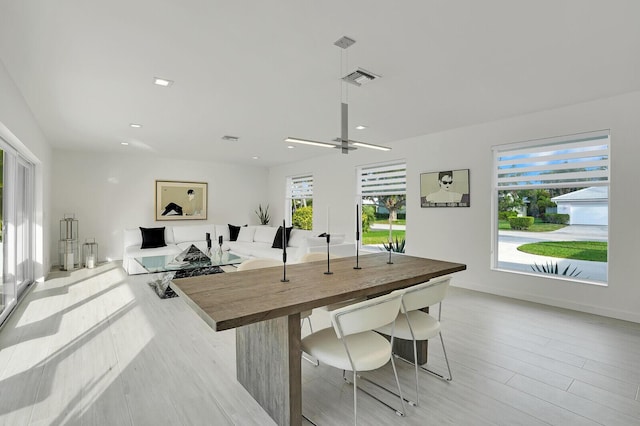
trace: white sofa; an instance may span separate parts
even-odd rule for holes
[[[249,226],[240,228],[240,232],[236,241],[230,241],[229,225],[205,224],[198,225],[181,225],[165,226],[165,247],[142,249],[142,234],[140,228],[130,228],[124,230],[123,266],[128,274],[138,274],[147,272],[135,261],[136,257],[167,255],[177,255],[192,244],[206,252],[206,233],[210,233],[210,237],[214,248],[218,245],[218,236],[223,236],[223,249],[243,257],[258,257],[282,259],[282,249],[272,248],[278,227],[264,226]],[[326,246],[326,238],[318,237],[316,232],[297,229],[292,229],[287,246],[287,263],[295,263],[306,253],[310,251],[319,251]],[[335,250],[343,255],[350,255],[355,253],[355,245],[344,243],[344,234],[331,235],[331,251]],[[155,225],[151,227],[160,228],[164,225]]]

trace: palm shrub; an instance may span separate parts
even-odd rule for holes
[[[576,277],[581,274],[582,271],[577,271],[577,267],[574,267],[573,270],[570,270],[572,264],[568,264],[567,267],[560,271],[559,266],[557,262],[555,263],[550,261],[543,265],[538,265],[535,261],[533,266],[532,264],[531,267],[534,271],[542,273],[558,275],[573,277]]]
[[[406,242],[404,238],[400,241],[399,242],[397,235],[395,239],[395,245],[393,241],[391,241],[388,243],[383,243],[383,245],[386,251],[391,251],[400,253],[404,253],[405,251],[405,242]]]
[[[255,212],[259,219],[261,225],[266,225],[268,224],[270,220],[270,216],[268,212],[269,208],[269,207],[268,203],[264,211],[260,203],[258,208]]]
[[[295,228],[307,230],[311,230],[313,225],[313,210],[312,206],[304,206],[296,209],[292,216],[292,224]]]

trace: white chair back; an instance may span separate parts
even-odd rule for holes
[[[337,337],[341,339],[349,335],[371,330],[394,322],[400,308],[402,293],[396,291],[389,294],[343,307],[330,312],[331,320],[336,332]]]
[[[245,261],[238,265],[237,271],[244,271],[254,269],[264,268],[277,266],[281,266],[282,262],[278,260],[274,259],[266,258],[252,258]]]
[[[300,260],[301,263],[326,260],[327,258],[327,253],[325,252],[310,252],[303,255]],[[338,257],[330,253],[329,258],[333,259]]]
[[[444,277],[434,281],[430,281],[416,285],[407,289],[403,290],[402,307],[402,311],[408,311],[408,312],[420,309],[440,303],[445,298],[450,282],[451,277]]]

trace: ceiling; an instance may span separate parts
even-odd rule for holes
[[[270,166],[327,154],[323,148],[300,146],[289,150],[283,140],[287,135],[329,142],[340,134],[340,100],[347,100],[350,107],[349,138],[393,147],[410,137],[640,90],[640,3],[636,0],[547,0],[525,1],[501,0],[408,0],[397,2],[370,0],[274,0],[270,1],[170,0],[0,0],[0,57],[54,148],[104,152],[127,152],[168,157]],[[345,92],[338,78],[359,66],[383,77],[363,87],[351,86]],[[345,34],[357,42],[345,52],[332,44]],[[153,85],[153,76],[175,81],[169,89]],[[236,142],[221,140],[224,135],[239,136]],[[142,123],[143,128],[130,128],[130,123]],[[354,130],[357,124],[369,126],[364,130]]]

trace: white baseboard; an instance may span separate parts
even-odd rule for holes
[[[636,323],[640,323],[640,313],[636,312],[621,311],[604,307],[577,303],[569,301],[550,298],[527,293],[494,288],[475,283],[465,282],[454,280],[451,285],[457,287],[516,299],[562,308],[603,316]]]

